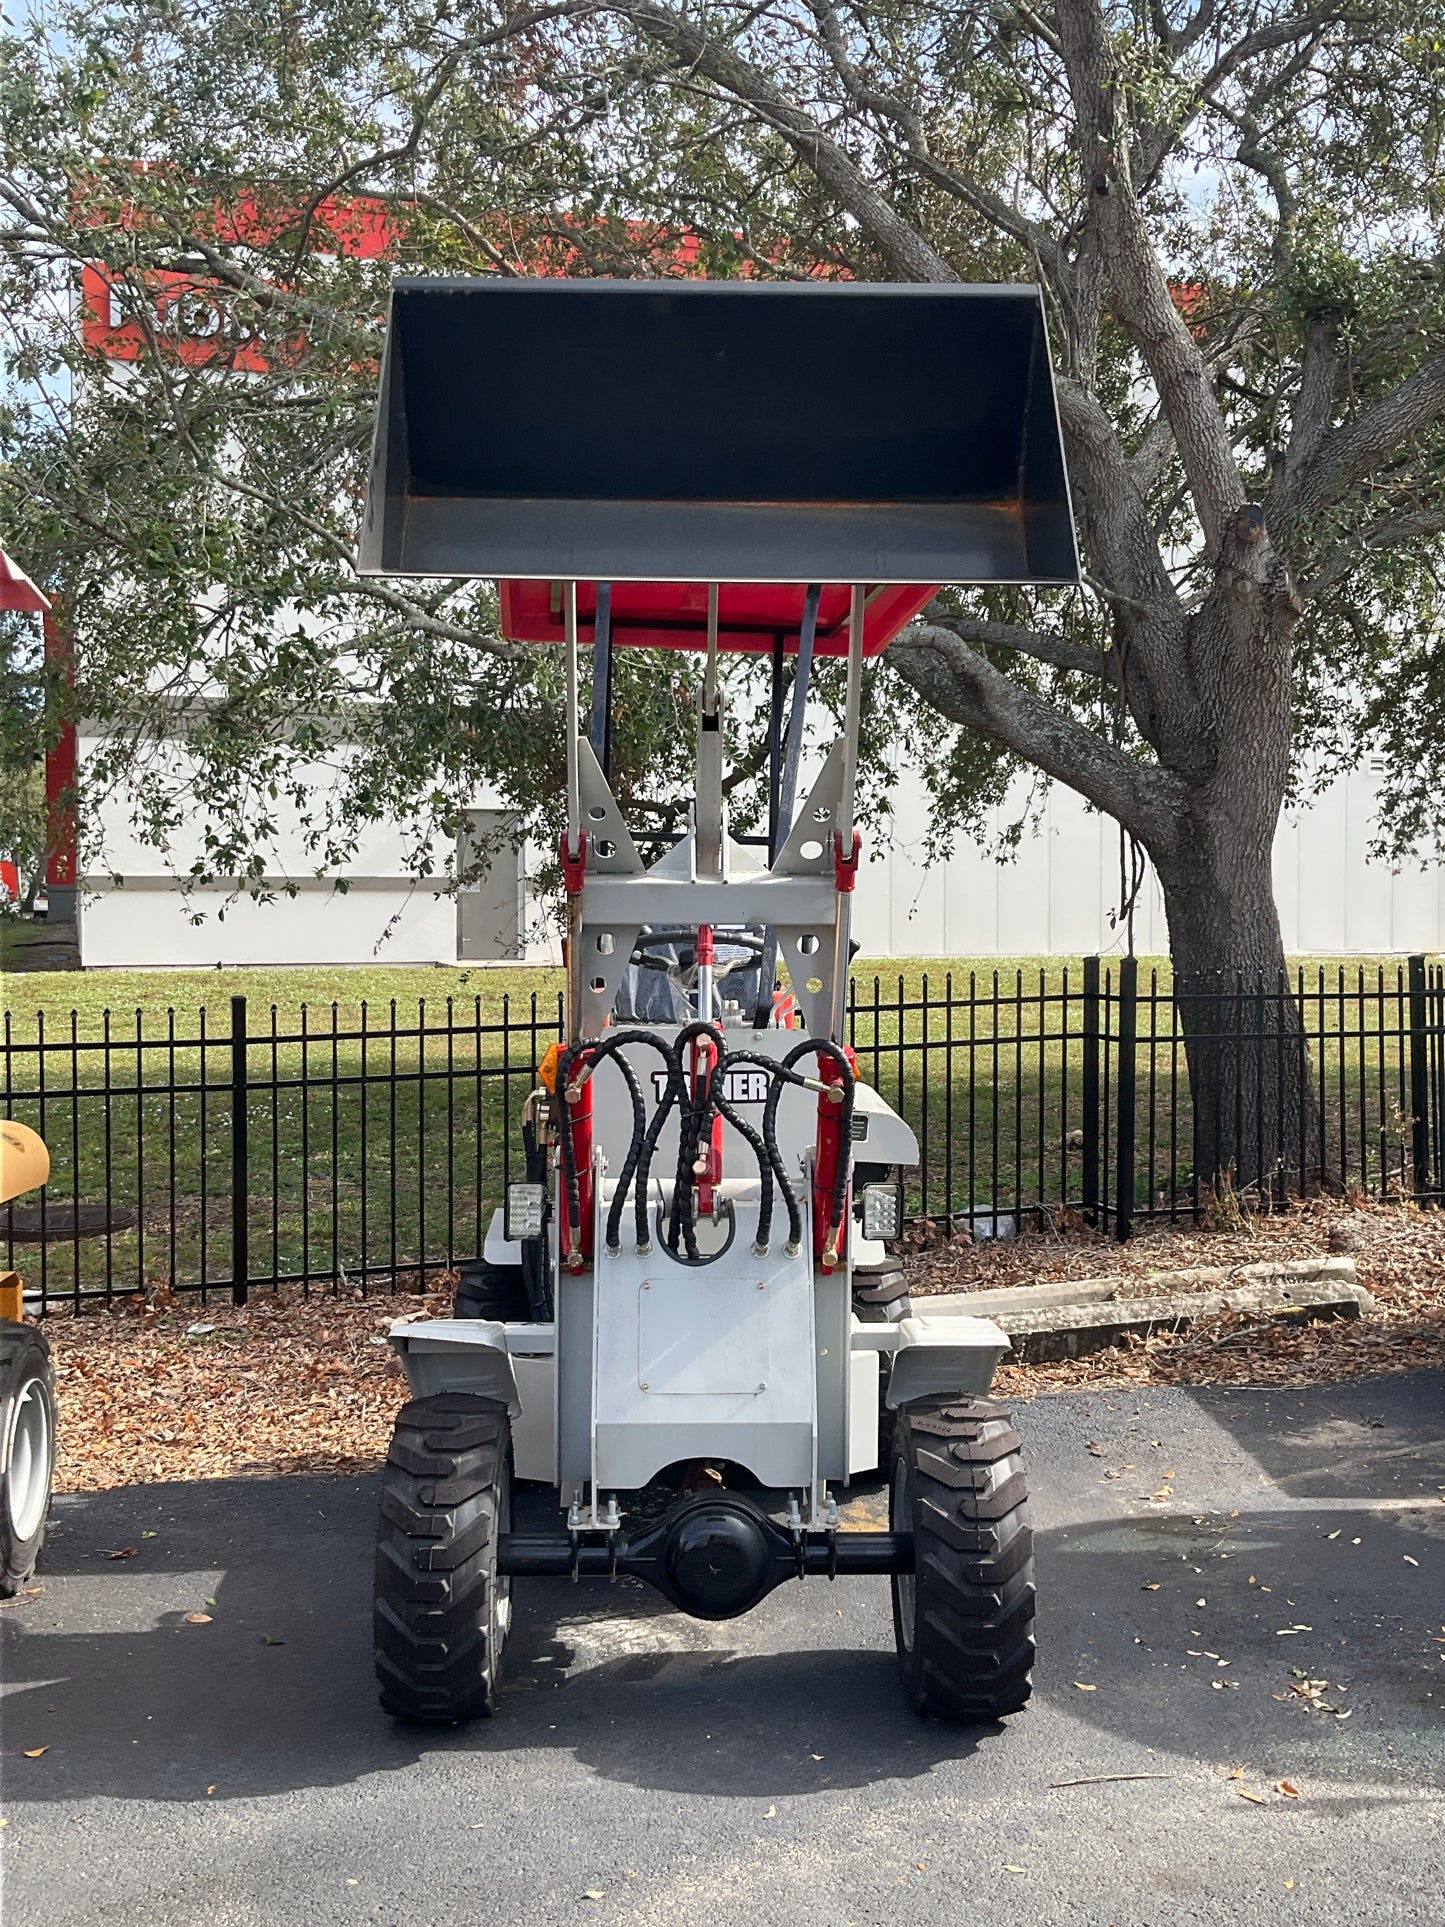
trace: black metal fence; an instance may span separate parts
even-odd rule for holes
[[[23,1027],[7,1015],[0,1054],[0,1112],[37,1126],[52,1148],[52,1179],[44,1193],[0,1211],[0,1254],[47,1303],[164,1287],[176,1293],[297,1285],[409,1288],[477,1251],[520,1149],[516,1125],[538,1061],[563,1030],[560,997],[409,1008],[303,1011],[291,1027],[233,997],[226,1028],[141,1013]],[[1227,1142],[1264,1202],[1290,1188],[1445,1201],[1445,967],[1414,956],[1400,967],[1302,972],[1270,986],[1231,984],[1183,994],[1157,970],[1141,985],[1136,960],[1085,959],[1083,970],[853,981],[848,1026],[861,1071],[915,1127],[921,1150],[909,1202],[915,1217],[989,1236],[1076,1216],[1125,1238],[1141,1220],[1187,1220],[1221,1208],[1205,1145]],[[1196,1105],[1188,1054],[1208,1016],[1211,1073]]]

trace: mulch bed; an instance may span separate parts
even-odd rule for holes
[[[192,1297],[119,1300],[114,1308],[52,1313],[43,1321],[55,1360],[60,1416],[57,1491],[95,1491],[142,1482],[369,1470],[381,1462],[396,1411],[406,1397],[406,1378],[384,1335],[395,1319],[447,1315],[450,1290],[429,1297],[258,1293],[245,1309]]]
[[[61,1403],[60,1491],[100,1490],[139,1482],[369,1470],[380,1462],[406,1382],[384,1336],[395,1319],[443,1315],[451,1302],[449,1281],[429,1297],[259,1293],[248,1308],[160,1296],[47,1316]],[[1445,1363],[1445,1211],[1325,1200],[1225,1230],[1148,1230],[1122,1248],[1074,1225],[1051,1235],[975,1244],[962,1239],[911,1254],[906,1262],[915,1295],[1112,1274],[1146,1281],[1151,1273],[1200,1265],[1242,1265],[1351,1248],[1361,1279],[1379,1303],[1375,1316],[1303,1327],[1281,1326],[1258,1314],[1228,1314],[1082,1359],[1000,1368],[998,1394],[1015,1399],[1062,1388],[1177,1384],[1311,1383]]]
[[[1320,1199],[1225,1230],[1162,1227],[1141,1232],[1123,1247],[1076,1224],[1053,1234],[971,1244],[965,1235],[905,1259],[913,1296],[1104,1276],[1119,1277],[1124,1291],[1146,1289],[1151,1274],[1197,1266],[1236,1267],[1344,1252],[1352,1256],[1361,1282],[1376,1299],[1377,1311],[1360,1319],[1301,1325],[1278,1322],[1265,1314],[1240,1312],[1201,1319],[1182,1333],[1165,1332],[1077,1359],[1000,1367],[994,1384],[1001,1397],[1019,1398],[1067,1388],[1179,1384],[1305,1384],[1445,1364],[1445,1209],[1418,1210],[1408,1205]]]

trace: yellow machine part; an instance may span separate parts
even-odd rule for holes
[[[46,1144],[34,1130],[11,1120],[0,1120],[0,1205],[44,1184],[49,1174],[50,1160]],[[15,1272],[0,1270],[0,1319],[20,1320],[23,1306],[21,1281]]]
[[[46,1182],[50,1168],[49,1154],[43,1139],[32,1129],[10,1119],[0,1122],[0,1204],[4,1204],[25,1193],[38,1188]]]

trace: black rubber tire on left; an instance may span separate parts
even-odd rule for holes
[[[429,1724],[450,1724],[493,1712],[511,1611],[511,1580],[496,1574],[498,1535],[511,1529],[511,1428],[505,1404],[473,1394],[446,1393],[409,1401],[398,1415],[384,1472],[376,1563],[374,1618],[376,1670],[383,1708],[402,1719]]]
[[[532,1314],[522,1265],[493,1265],[482,1258],[460,1264],[458,1272],[459,1280],[453,1303],[453,1317],[458,1318],[476,1318],[507,1322],[528,1320]]]
[[[965,1724],[991,1723],[1021,1709],[1030,1695],[1034,1645],[1035,1596],[1032,1540],[1019,1440],[1006,1409],[996,1401],[975,1396],[935,1395],[909,1400],[895,1414],[889,1515],[893,1530],[913,1532],[916,1569],[892,1581],[895,1631],[906,1693],[915,1710],[927,1716]]]
[[[18,1321],[0,1321],[0,1597],[13,1597],[33,1573],[45,1538],[56,1446],[54,1378],[47,1339],[34,1327]]]

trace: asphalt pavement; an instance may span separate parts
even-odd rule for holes
[[[972,1927],[1160,1927],[1160,1923],[1445,1923],[1445,1374],[1420,1373],[1334,1387],[1055,1395],[1020,1408],[1038,1541],[1040,1658],[1033,1703],[1004,1725],[971,1734],[916,1719],[898,1697],[886,1580],[789,1583],[744,1620],[691,1622],[637,1584],[519,1582],[508,1691],[495,1720],[440,1734],[397,1726],[377,1709],[369,1670],[370,1573],[378,1481],[304,1478],[152,1486],[58,1500],[39,1591],[0,1611],[5,1924],[446,1923],[964,1923]],[[849,1498],[855,1525],[881,1524],[885,1495],[871,1482]],[[523,1502],[540,1525],[550,1502],[534,1491]]]

